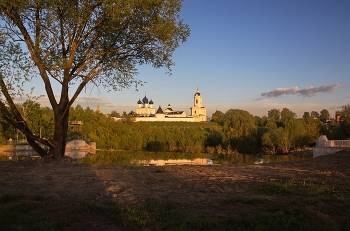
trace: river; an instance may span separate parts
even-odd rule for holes
[[[265,155],[243,154],[231,154],[227,155],[219,154],[202,154],[200,153],[196,154],[173,152],[154,152],[132,151],[106,151],[98,150],[94,153],[90,153],[85,151],[67,151],[65,156],[72,158],[75,163],[90,164],[103,164],[126,165],[155,165],[159,166],[164,165],[201,165],[224,164],[256,164],[276,162],[311,159],[312,156],[277,155]],[[36,159],[41,158],[32,151],[22,151],[20,152],[8,152],[0,153],[0,161],[15,161],[29,159]]]

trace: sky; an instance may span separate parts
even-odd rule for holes
[[[95,109],[99,103],[102,113],[109,113],[114,110],[121,113],[135,111],[137,106],[137,101],[146,95],[148,99],[152,99],[156,108],[160,105],[164,109],[169,103],[173,110],[185,111],[189,116],[197,88],[203,97],[203,104],[206,108],[209,117],[217,110],[225,112],[230,109],[241,109],[258,116],[267,115],[269,110],[288,108],[301,117],[306,112],[328,110],[333,118],[336,110],[340,110],[342,106],[350,103],[350,1],[345,0],[218,0],[184,0],[180,16],[191,29],[191,33],[186,42],[180,45],[173,55],[174,66],[171,75],[166,74],[167,69],[154,69],[149,66],[141,66],[136,78],[146,82],[143,86],[139,87],[137,92],[134,87],[116,92],[108,92],[104,89],[88,88],[79,97],[76,104]]]

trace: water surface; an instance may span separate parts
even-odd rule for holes
[[[312,156],[275,155],[264,155],[242,154],[232,154],[228,155],[218,154],[196,154],[173,152],[154,152],[132,151],[104,151],[98,150],[94,153],[83,151],[73,150],[75,151],[67,151],[66,156],[71,157],[76,163],[93,164],[103,164],[126,165],[155,165],[159,166],[164,165],[200,165],[223,164],[256,164],[276,162],[311,159]],[[20,152],[12,152],[0,153],[0,160],[6,161],[7,160],[13,161],[27,159],[34,159],[41,158],[33,151],[22,151]]]

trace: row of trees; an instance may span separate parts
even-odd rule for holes
[[[324,134],[331,139],[344,139],[350,136],[349,132],[350,124],[350,106],[346,105],[338,112],[342,119],[340,123],[324,123],[320,117],[313,117],[308,113],[304,113],[303,118],[297,119],[295,113],[286,108],[282,110],[274,109],[268,111],[267,116],[254,116],[246,111],[238,109],[231,109],[226,112],[216,111],[212,116],[212,121],[205,123],[165,122],[133,122],[131,117],[122,121],[115,121],[112,117],[117,113],[113,111],[109,116],[88,108],[84,109],[79,105],[70,109],[69,121],[82,121],[82,124],[70,124],[68,131],[68,140],[87,137],[96,142],[98,148],[105,149],[136,150],[165,151],[187,152],[192,153],[198,152],[219,153],[233,153],[237,152],[244,153],[264,152],[269,154],[286,153],[314,145],[319,135]],[[29,99],[22,104],[17,105],[18,110],[22,113],[28,125],[34,133],[48,140],[53,139],[54,133],[53,127],[54,121],[54,115],[49,108],[40,106],[35,100]],[[3,144],[6,140],[24,137],[22,133],[14,129],[5,121],[1,121],[1,139]]]
[[[350,104],[342,106],[342,110],[335,112],[341,118],[339,122],[332,120],[328,120],[330,116],[328,110],[324,109],[319,113],[314,111],[304,113],[303,118],[297,120],[296,114],[287,108],[283,108],[282,111],[275,109],[268,111],[267,116],[253,116],[248,112],[243,110],[233,109],[229,110],[225,113],[218,111],[214,112],[211,120],[223,125],[223,140],[222,144],[228,150],[233,148],[240,152],[250,152],[258,150],[262,150],[266,153],[274,154],[279,153],[287,153],[294,150],[303,149],[314,145],[320,135],[326,135],[330,139],[348,139],[350,136]]]

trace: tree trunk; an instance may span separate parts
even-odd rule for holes
[[[67,137],[69,112],[64,113],[64,111],[59,109],[59,113],[55,113],[54,138],[53,142],[54,146],[49,151],[49,156],[54,158],[54,159],[58,161],[64,157],[66,145],[66,141]]]

